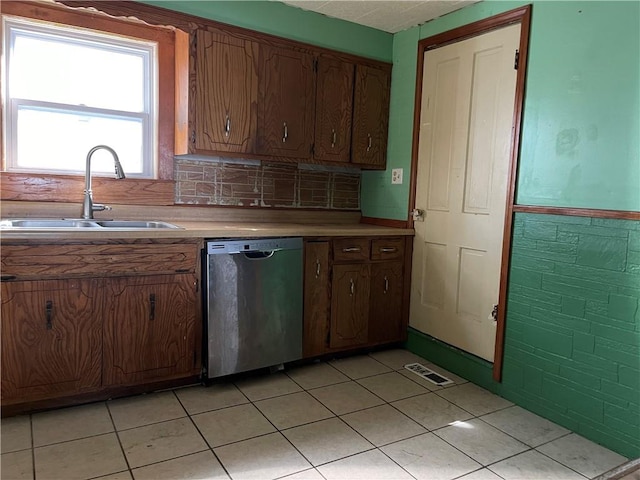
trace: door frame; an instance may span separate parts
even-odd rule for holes
[[[409,197],[409,213],[415,208],[418,160],[418,145],[420,130],[421,105],[424,62],[424,56],[427,51],[489,32],[507,26],[520,23],[521,27],[512,130],[506,201],[501,261],[496,337],[494,354],[493,379],[500,382],[502,374],[507,293],[513,219],[518,160],[519,155],[525,87],[527,59],[532,5],[526,5],[521,7],[423,39],[418,42],[418,49],[414,119]],[[407,225],[412,229],[414,222],[410,214]]]

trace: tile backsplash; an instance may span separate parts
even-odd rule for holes
[[[360,210],[360,180],[361,176],[359,171],[306,165],[300,167],[296,165],[263,163],[252,161],[243,161],[219,159],[209,160],[199,160],[183,158],[176,158],[174,164],[176,185],[175,200],[177,204],[245,206],[265,207],[310,208],[345,210]]]

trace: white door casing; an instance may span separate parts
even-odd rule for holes
[[[425,52],[420,120],[415,208],[425,211],[424,220],[413,223],[415,231],[411,289],[410,326],[418,330],[487,360],[493,361],[496,330],[491,313],[498,300],[505,210],[506,206],[517,70],[514,69],[514,57],[520,41],[520,24],[516,24]]]

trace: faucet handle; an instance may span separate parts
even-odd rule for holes
[[[111,211],[112,209],[112,207],[107,205],[101,204],[95,204],[95,202],[92,206],[92,211]]]

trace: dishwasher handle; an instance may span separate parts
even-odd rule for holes
[[[273,251],[256,251],[242,252],[242,253],[245,257],[246,258],[250,260],[265,260],[270,258],[275,254],[276,250],[271,250]]]

